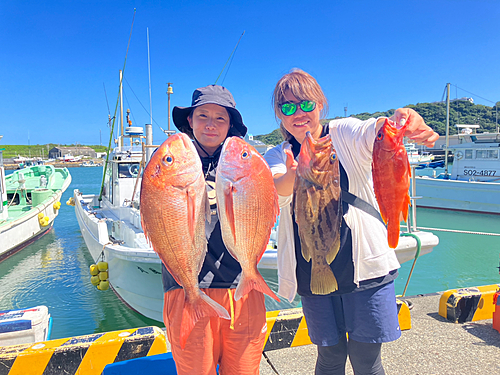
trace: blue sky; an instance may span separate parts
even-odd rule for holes
[[[441,100],[447,82],[452,83],[451,97],[474,97],[475,103],[489,105],[499,100],[500,4],[497,0],[339,1],[271,1],[179,1],[23,1],[3,1],[0,11],[0,133],[3,144],[37,144],[54,143],[107,144],[109,139],[108,108],[113,115],[118,96],[119,72],[123,67],[133,17],[136,10],[124,78],[124,106],[131,109],[133,126],[142,126],[150,121],[147,32],[149,28],[153,128],[155,145],[166,139],[160,128],[167,129],[167,82],[173,82],[172,106],[189,106],[194,88],[215,83],[242,33],[245,32],[233,57],[218,81],[231,91],[250,133],[256,135],[269,133],[278,127],[271,106],[271,95],[277,80],[292,68],[298,67],[312,74],[322,87],[330,103],[329,117],[343,116],[345,106],[348,114],[382,111],[411,104]]]

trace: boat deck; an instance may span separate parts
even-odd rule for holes
[[[411,312],[412,329],[402,331],[402,337],[394,342],[382,345],[382,360],[387,375],[430,375],[481,374],[500,374],[500,333],[492,328],[492,319],[456,324],[450,322],[438,315],[440,293],[421,296],[415,296],[404,298],[414,303]],[[260,375],[269,375],[314,374],[314,369],[316,358],[316,350],[314,345],[308,345],[266,352],[272,366],[262,357],[260,369]],[[348,362],[346,374],[352,375],[353,372]]]

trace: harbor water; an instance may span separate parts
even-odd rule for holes
[[[55,221],[53,230],[36,242],[0,263],[0,310],[15,309],[46,305],[53,319],[52,339],[151,325],[163,327],[162,323],[144,317],[128,308],[111,290],[100,291],[90,284],[89,267],[93,262],[80,233],[73,207],[64,204],[73,194],[73,189],[78,189],[85,194],[98,193],[102,176],[102,167],[76,167],[70,169],[72,184],[62,196],[60,213]],[[464,233],[433,231],[439,238],[440,243],[432,252],[419,258],[415,263],[413,272],[406,291],[406,296],[431,293],[450,289],[500,283],[499,269],[500,237],[475,233],[500,233],[500,215],[491,215],[455,212],[429,209],[417,209],[417,226],[471,232]],[[402,294],[408,279],[413,261],[402,264],[396,284],[396,294]],[[298,296],[292,303],[285,301],[278,303],[266,296],[266,306],[269,311],[297,306],[300,300]],[[261,270],[262,275],[273,290],[277,292],[277,276],[275,270]]]

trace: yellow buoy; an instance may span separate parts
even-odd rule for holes
[[[56,210],[60,209],[61,204],[60,202],[56,202],[53,204],[53,208]]]
[[[45,217],[39,218],[39,224],[43,227],[48,226],[50,220],[48,216],[43,216]]]
[[[45,216],[43,212],[40,212],[38,215],[39,220],[43,219],[44,215]]]
[[[91,280],[92,285],[96,286],[102,281],[98,278],[100,277],[96,275],[94,276],[92,276],[90,280]]]
[[[97,276],[99,272],[98,268],[96,264],[92,264],[90,267],[90,274],[93,276]]]
[[[104,290],[102,291],[109,289],[109,281],[105,280],[106,281],[101,281],[98,286],[99,291],[100,290]]]
[[[99,276],[98,274],[100,280],[103,281],[108,279],[108,272],[104,271],[99,272]]]
[[[98,270],[101,271],[106,271],[108,268],[108,263],[106,262],[101,261],[97,263]]]

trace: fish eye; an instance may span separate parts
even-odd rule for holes
[[[247,151],[243,151],[241,155],[243,159],[247,159],[250,155]]]
[[[171,165],[174,161],[173,157],[171,155],[168,155],[164,156],[162,160],[164,164],[168,166],[169,165]]]
[[[337,156],[336,153],[332,153],[330,156],[330,163],[332,163],[332,164],[337,160]]]
[[[383,140],[384,136],[385,135],[381,132],[380,131],[377,135],[377,140]]]

